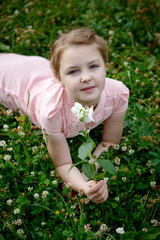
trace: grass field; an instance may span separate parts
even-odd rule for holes
[[[75,0],[53,1],[5,0],[0,2],[0,52],[13,52],[26,55],[36,55],[50,58],[50,48],[56,38],[62,33],[78,27],[88,27],[93,29],[100,35],[105,38],[108,46],[108,53],[109,61],[107,65],[107,76],[123,82],[130,89],[130,99],[124,126],[124,131],[121,143],[118,150],[112,149],[101,156],[111,160],[116,168],[116,172],[114,176],[106,172],[104,176],[108,177],[109,199],[103,204],[98,205],[89,201],[85,196],[75,195],[67,196],[71,189],[66,187],[62,188],[62,182],[56,173],[47,152],[41,131],[31,124],[26,117],[14,113],[0,105],[0,240],[19,239],[26,239],[83,240],[99,239],[116,240],[120,239],[127,240],[158,240],[160,236],[160,191],[160,113],[159,109],[160,97],[160,86],[159,81],[160,67],[159,63],[160,55],[160,1],[124,0],[101,0],[81,1]],[[77,151],[84,138],[80,136],[68,140],[70,149],[74,162],[78,162]],[[99,141],[102,129],[102,124],[90,133],[96,143]]]

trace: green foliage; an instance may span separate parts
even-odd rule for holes
[[[36,0],[32,1],[13,1],[5,0],[0,5],[1,16],[0,21],[1,30],[0,35],[0,52],[13,52],[26,55],[38,55],[48,58],[50,53],[50,48],[54,41],[61,33],[77,27],[90,27],[107,40],[109,61],[107,67],[107,76],[124,82],[130,88],[130,100],[124,126],[124,131],[121,143],[118,149],[111,148],[107,153],[103,153],[99,159],[106,170],[100,169],[96,175],[97,179],[108,178],[109,197],[104,204],[97,205],[89,201],[84,195],[76,194],[67,186],[62,186],[62,182],[56,174],[47,152],[41,131],[32,126],[27,116],[20,116],[15,113],[8,113],[4,107],[0,105],[0,240],[7,239],[65,239],[86,240],[95,239],[119,239],[128,240],[151,239],[158,240],[160,236],[159,185],[160,177],[160,131],[159,98],[160,90],[158,77],[160,73],[159,62],[159,27],[159,1],[124,1],[116,0],[85,1],[71,0],[61,1],[57,0],[40,1]],[[71,153],[76,165],[81,169],[80,159],[87,162],[94,147],[93,143],[87,142],[78,150],[84,141],[82,135],[68,141]],[[91,136],[96,144],[100,141],[103,124],[91,131]],[[84,162],[82,168],[89,178],[93,178],[93,166]],[[115,230],[120,227],[124,227],[125,234],[118,234]],[[104,223],[108,226],[105,231],[100,231]],[[15,214],[14,210],[18,208],[20,212]],[[5,128],[3,124],[7,124],[9,128]],[[88,226],[89,232],[85,231]],[[115,173],[112,166],[116,169]]]

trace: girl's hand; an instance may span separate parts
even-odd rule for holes
[[[88,182],[86,182],[86,183],[83,190],[86,196],[92,201],[98,204],[101,203],[105,202],[106,201],[108,197],[107,180],[101,180],[97,182],[93,180],[92,180]]]

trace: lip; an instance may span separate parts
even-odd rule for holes
[[[88,92],[92,92],[95,88],[95,86],[89,86],[87,87],[82,89],[81,91]]]

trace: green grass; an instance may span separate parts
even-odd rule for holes
[[[160,170],[160,119],[159,108],[160,96],[159,77],[160,39],[159,35],[160,25],[159,21],[160,1],[131,1],[113,0],[85,1],[72,0],[62,1],[37,1],[5,1],[0,4],[0,52],[13,52],[26,55],[38,55],[49,58],[51,45],[59,34],[77,27],[90,27],[107,40],[109,60],[107,76],[124,82],[130,90],[130,100],[125,122],[123,135],[119,150],[111,149],[108,154],[104,153],[102,157],[108,157],[118,169],[115,176],[105,173],[108,178],[109,197],[105,204],[97,205],[90,202],[83,196],[68,196],[69,188],[62,188],[62,182],[56,174],[47,152],[41,132],[33,127],[27,119],[22,122],[17,114],[8,112],[2,105],[0,109],[0,143],[5,146],[0,146],[0,239],[47,239],[74,239],[78,240],[87,239],[111,239],[144,240],[149,239],[158,240],[160,235],[160,225],[159,198],[160,180],[159,176]],[[83,137],[79,136],[73,139],[68,140],[72,156],[75,162],[79,161],[77,154],[78,148],[83,141]],[[102,129],[99,125],[91,134],[95,142],[99,141]],[[125,234],[117,234],[116,229],[123,226]],[[85,224],[90,224],[91,231],[86,232],[84,228]],[[101,232],[102,224],[106,224],[108,228]],[[116,165],[115,157],[120,158],[120,165]],[[9,127],[7,131],[4,127],[5,123]],[[19,209],[19,213],[15,214],[15,209]],[[9,161],[4,160],[12,157]],[[10,198],[12,201],[7,202]],[[22,126],[22,129],[17,126]]]

